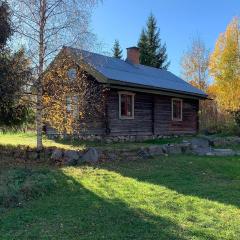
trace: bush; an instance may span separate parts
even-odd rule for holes
[[[200,132],[210,134],[214,134],[235,135],[240,135],[240,127],[238,123],[236,122],[236,118],[232,113],[225,111],[220,111],[217,106],[216,102],[213,100],[211,101],[207,100],[203,102],[200,102],[200,114],[199,118],[200,122]]]

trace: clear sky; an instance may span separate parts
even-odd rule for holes
[[[192,38],[199,36],[210,50],[213,50],[216,40],[221,32],[225,31],[227,24],[231,21],[234,16],[240,16],[240,0],[152,0],[103,0],[103,3],[98,5],[94,12],[92,20],[92,27],[98,38],[103,44],[103,51],[111,52],[112,46],[115,39],[119,40],[125,56],[125,48],[131,46],[136,45],[141,31],[151,11],[157,19],[162,40],[166,42],[168,55],[171,62],[169,70],[178,75],[181,75],[180,61],[182,54],[189,46]]]

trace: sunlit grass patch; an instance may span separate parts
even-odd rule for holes
[[[16,132],[18,133],[13,132],[9,132],[7,133],[0,133],[0,145],[10,145],[14,146],[23,145],[31,147],[36,147],[36,133],[32,132]],[[43,143],[45,147],[53,147],[53,146],[66,149],[85,149],[86,145],[84,143],[80,143],[77,145],[73,145],[70,140],[67,144],[65,143],[60,143],[53,140],[47,139],[44,135],[43,139]]]
[[[21,206],[8,209],[2,216],[0,223],[0,236],[4,239],[82,239],[89,240],[106,239],[159,239],[163,240],[176,239],[213,239],[230,240],[240,239],[240,231],[239,227],[240,217],[240,157],[217,158],[217,157],[173,156],[171,157],[163,157],[146,160],[138,160],[131,162],[105,163],[97,166],[67,167],[58,169],[40,170],[35,170],[30,182],[31,188],[39,190],[49,181],[50,186],[43,195],[36,196]],[[15,174],[9,174],[10,179],[14,179],[18,182],[19,177],[15,178]],[[26,178],[20,174],[20,179]]]

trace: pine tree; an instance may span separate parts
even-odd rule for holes
[[[142,30],[138,45],[140,49],[140,63],[146,65],[154,67],[164,69],[168,69],[170,63],[171,62],[167,61],[168,55],[167,57],[166,43],[162,44],[161,41],[159,29],[158,30],[156,18],[151,14],[148,19],[147,24],[147,28]]]
[[[120,46],[120,44],[118,40],[115,40],[112,51],[113,53],[113,57],[120,59],[122,59],[122,50]]]
[[[148,58],[149,60],[148,53],[148,42],[146,34],[144,29],[143,29],[141,34],[140,37],[138,44],[139,49],[140,53],[140,59],[139,59],[141,64],[145,65],[149,65],[149,63]]]

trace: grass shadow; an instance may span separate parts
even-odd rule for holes
[[[57,191],[49,195],[35,200],[20,208],[10,210],[5,214],[1,216],[0,223],[0,233],[1,239],[25,239],[82,239],[86,240],[103,239],[151,239],[172,240],[177,239],[179,240],[192,239],[200,236],[205,239],[215,239],[203,231],[190,231],[181,227],[168,219],[163,217],[153,215],[141,210],[132,208],[117,199],[113,200],[105,199],[88,190],[79,182],[74,178],[67,176],[59,169],[57,173],[56,181],[58,181],[59,186]]]

